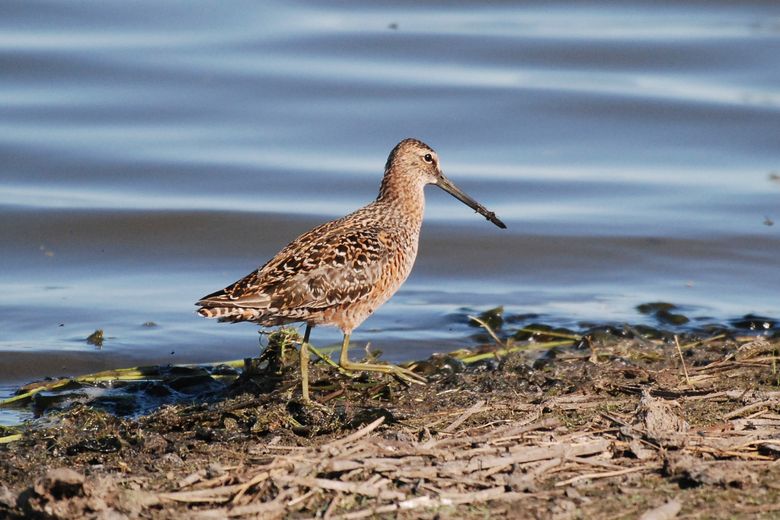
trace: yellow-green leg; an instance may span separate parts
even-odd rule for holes
[[[301,377],[302,399],[306,403],[310,402],[309,389],[308,367],[309,361],[308,343],[312,326],[307,323],[303,340],[300,349],[300,363]]]
[[[348,353],[350,334],[345,333],[340,354],[339,364],[344,370],[353,371],[368,371],[385,373],[393,375],[408,383],[427,384],[425,378],[407,369],[395,365],[389,364],[354,363],[349,360]]]

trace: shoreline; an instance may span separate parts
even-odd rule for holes
[[[779,340],[759,336],[679,337],[680,346],[665,339],[593,334],[571,347],[551,347],[531,355],[528,348],[500,355],[487,343],[462,355],[477,361],[465,364],[453,354],[436,356],[412,366],[429,377],[428,386],[407,388],[387,376],[347,377],[318,362],[310,367],[316,406],[304,407],[298,400],[296,353],[290,349],[274,363],[254,362],[225,385],[207,387],[213,375],[180,374],[164,383],[138,382],[149,392],[211,388],[207,393],[192,393],[188,403],[169,403],[135,419],[106,412],[105,402],[73,399],[65,408],[19,430],[22,438],[0,445],[0,511],[12,519],[37,514],[57,518],[105,518],[108,513],[130,518],[315,516],[351,519],[393,514],[413,518],[441,515],[474,518],[490,515],[528,518],[635,517],[660,507],[709,518],[771,515],[779,501],[780,409]]]

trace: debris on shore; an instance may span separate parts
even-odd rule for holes
[[[30,394],[26,401],[40,410],[41,418],[25,426],[0,432],[0,516],[55,518],[251,518],[314,517],[355,519],[381,516],[430,517],[443,513],[460,517],[567,518],[615,517],[672,518],[679,513],[690,518],[772,517],[780,511],[780,374],[777,369],[780,338],[735,332],[696,337],[642,333],[633,328],[595,327],[585,333],[530,327],[527,339],[518,331],[501,332],[498,318],[478,315],[474,322],[484,327],[486,343],[471,350],[437,356],[408,366],[429,378],[427,387],[407,387],[387,376],[343,374],[321,360],[311,367],[313,407],[298,402],[295,332],[273,334],[263,356],[237,367],[170,369],[123,382],[129,395],[169,393],[177,398],[148,412],[117,405],[118,396],[84,393],[83,388],[109,383],[82,380]],[[54,398],[59,389],[72,395],[65,401]]]

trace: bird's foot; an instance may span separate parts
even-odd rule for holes
[[[359,363],[355,363],[341,360],[340,364],[340,368],[349,372],[363,371],[372,372],[377,372],[389,374],[408,384],[418,384],[423,385],[427,384],[427,379],[420,375],[406,368],[391,364]]]

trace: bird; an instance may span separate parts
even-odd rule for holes
[[[377,198],[367,205],[345,216],[323,224],[299,236],[258,269],[228,286],[196,301],[200,316],[226,322],[253,322],[266,327],[302,322],[306,327],[300,350],[302,401],[310,402],[308,383],[308,347],[311,330],[316,326],[336,326],[344,333],[338,365],[347,372],[364,371],[389,373],[409,383],[425,383],[425,379],[405,368],[389,364],[350,362],[348,354],[351,333],[398,290],[410,274],[417,255],[419,238],[425,207],[424,187],[432,183],[447,192],[503,230],[507,226],[493,213],[462,191],[444,175],[435,150],[418,139],[408,138],[399,142],[389,154]]]

